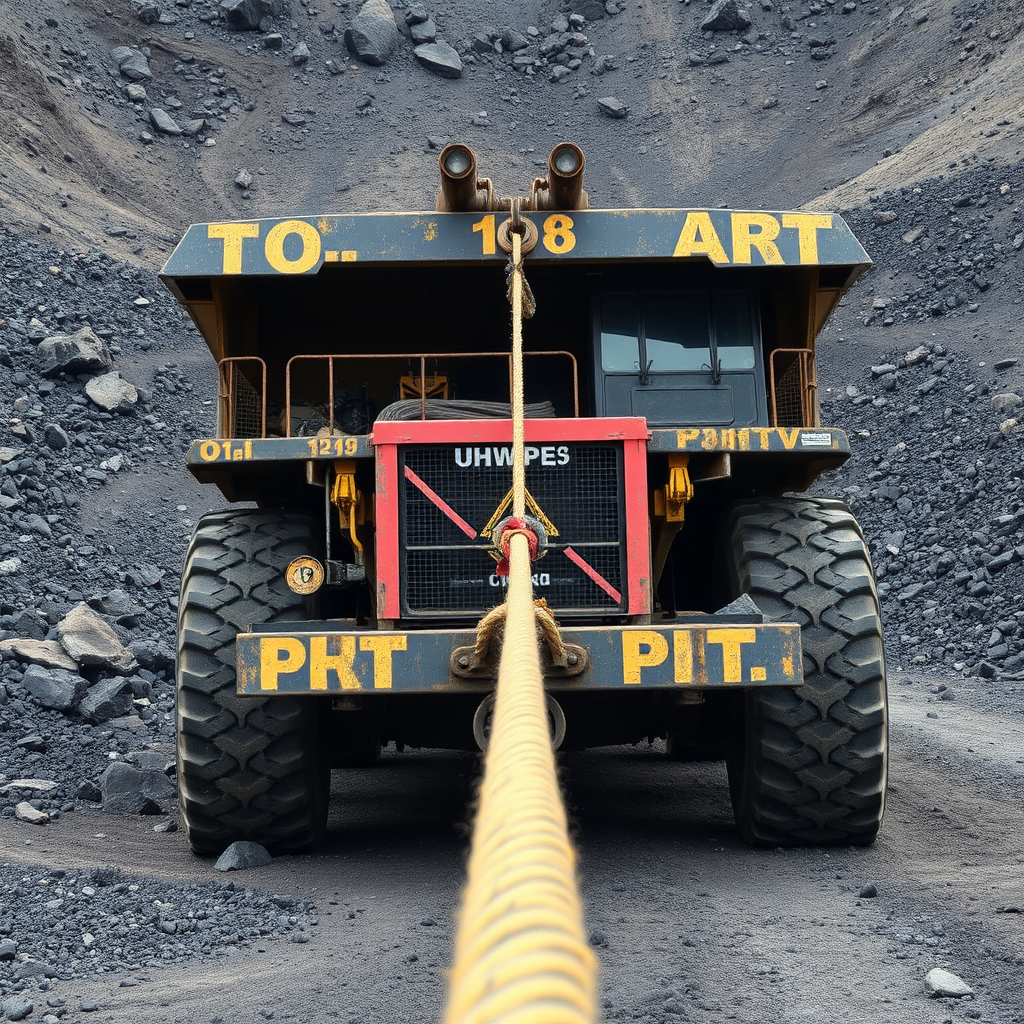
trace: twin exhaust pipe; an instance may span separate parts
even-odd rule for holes
[[[472,150],[464,144],[454,143],[443,148],[438,160],[442,186],[436,204],[437,212],[464,212],[510,210],[511,199],[496,199],[491,178],[477,178],[477,160]],[[589,209],[589,199],[582,187],[585,160],[582,150],[572,143],[561,143],[549,154],[547,177],[534,180],[529,197],[522,202],[522,210],[550,210],[555,211],[584,210]]]

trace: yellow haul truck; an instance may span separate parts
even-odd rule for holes
[[[188,551],[181,585],[177,672],[177,758],[182,821],[193,850],[208,854],[244,838],[280,851],[313,848],[324,835],[331,767],[373,763],[383,746],[469,748],[486,745],[498,650],[477,638],[476,623],[502,601],[506,583],[498,543],[511,515],[511,439],[506,268],[511,229],[521,233],[536,311],[525,327],[527,523],[538,539],[533,589],[558,619],[561,644],[540,639],[553,741],[571,750],[665,736],[670,758],[725,758],[738,830],[752,844],[868,844],[879,830],[886,788],[887,710],[879,605],[865,540],[849,508],[835,500],[795,496],[851,454],[845,434],[819,424],[815,377],[816,335],[841,297],[871,261],[837,214],[693,209],[591,210],[582,183],[583,153],[563,143],[521,200],[498,199],[467,146],[449,145],[440,156],[441,192],[432,212],[324,215],[192,226],[161,275],[196,324],[218,364],[218,435],[191,444],[188,468],[240,506],[202,517]]]

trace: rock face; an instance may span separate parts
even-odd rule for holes
[[[43,376],[52,377],[62,373],[102,373],[110,370],[113,364],[112,357],[105,343],[87,326],[72,335],[53,335],[42,340],[37,350],[38,367]]]
[[[176,798],[174,785],[168,777],[159,771],[141,769],[124,762],[114,762],[107,767],[100,779],[104,810],[109,813],[129,815],[166,812],[171,810]]]
[[[383,65],[399,42],[399,33],[391,7],[385,0],[367,0],[345,33],[345,43],[350,52],[359,60],[373,66]]]
[[[94,378],[87,383],[85,389],[88,396],[95,404],[105,411],[123,413],[131,411],[138,401],[138,393],[135,387],[121,377],[119,371],[113,371]]]
[[[440,41],[415,46],[414,53],[421,66],[442,78],[457,79],[462,75],[463,65],[458,53],[447,42]]]
[[[229,28],[236,30],[259,30],[262,18],[271,17],[275,14],[273,0],[222,0],[220,8],[226,19]]]
[[[719,32],[728,31],[742,31],[751,26],[751,21],[746,11],[741,9],[737,0],[717,0],[700,26],[703,31]]]
[[[84,695],[88,687],[88,682],[75,672],[68,671],[64,669],[49,669],[39,665],[30,665],[24,674],[21,684],[42,706],[65,712],[76,706]]]
[[[121,674],[128,674],[137,668],[134,656],[123,646],[111,627],[83,602],[77,606],[58,623],[58,635],[63,646],[79,665],[93,665],[108,668]]]

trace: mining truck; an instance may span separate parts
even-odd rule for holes
[[[507,269],[512,233],[519,233],[535,312],[524,328],[526,515],[539,541],[532,566],[534,595],[554,614],[562,644],[540,642],[552,742],[571,751],[662,738],[669,759],[725,759],[737,830],[751,845],[869,845],[879,831],[887,785],[887,703],[879,604],[865,537],[845,503],[804,493],[851,454],[846,435],[819,422],[815,364],[818,331],[870,261],[840,215],[722,209],[589,209],[581,149],[565,142],[524,197],[502,200],[466,145],[451,144],[439,154],[440,190],[434,209],[412,213],[323,214],[191,226],[161,276],[197,326],[218,365],[217,436],[193,441],[186,460],[197,480],[215,484],[232,507],[201,517],[187,551],[180,591],[177,650],[177,776],[183,827],[193,851],[210,855],[243,838],[280,852],[312,849],[324,838],[332,769],[373,765],[383,747],[473,749],[487,746],[499,644],[478,642],[477,623],[505,600],[499,535],[511,512],[512,443]]]

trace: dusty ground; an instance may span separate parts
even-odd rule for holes
[[[886,825],[872,849],[754,851],[739,842],[731,822],[724,768],[667,762],[656,748],[618,748],[563,757],[567,796],[580,848],[587,919],[601,964],[604,1019],[647,1021],[896,1021],[920,1024],[974,1019],[1002,1024],[1024,1020],[1023,882],[1024,721],[1014,685],[995,693],[957,686],[957,701],[939,701],[929,693],[937,678],[900,674],[892,679],[893,759]],[[256,943],[218,960],[137,972],[138,986],[118,987],[125,976],[53,985],[73,1011],[82,999],[99,1001],[96,1022],[187,1021],[336,1020],[361,1023],[435,1019],[439,1011],[464,852],[463,824],[476,760],[471,755],[420,753],[386,755],[378,769],[334,773],[331,830],[322,852],[232,876],[237,883],[314,899],[319,921],[310,944]],[[176,882],[224,879],[187,850],[180,835],[154,835],[147,820],[78,813],[41,831],[0,820],[0,843],[16,861],[80,868],[114,864]],[[957,1002],[928,1000],[921,980],[934,965],[955,971],[975,988],[976,998]],[[870,882],[878,897],[858,899],[858,891]]]

